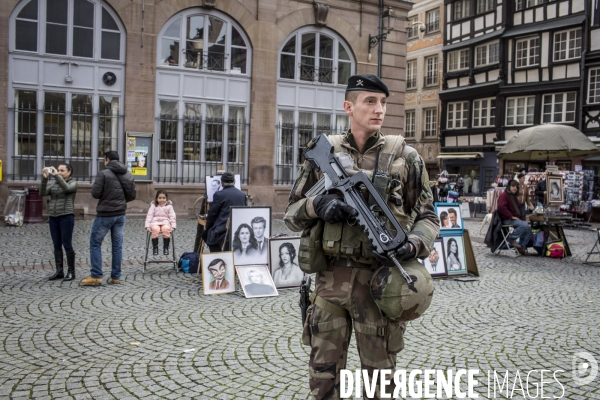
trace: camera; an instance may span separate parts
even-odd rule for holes
[[[48,174],[52,173],[52,168],[50,167],[46,167],[45,169],[44,167],[44,172],[46,172]]]

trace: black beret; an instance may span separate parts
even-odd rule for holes
[[[222,174],[221,178],[221,182],[224,183],[233,183],[235,180],[235,176],[230,172],[226,172]]]
[[[348,80],[348,85],[346,91],[364,91],[384,93],[389,97],[389,91],[387,86],[376,76],[372,74],[361,74],[351,76]]]

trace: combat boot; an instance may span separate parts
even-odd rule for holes
[[[66,256],[67,264],[68,269],[67,274],[63,280],[64,281],[72,281],[75,277],[75,273],[74,268],[75,268],[74,264],[75,260],[75,252],[66,252]]]
[[[51,281],[61,279],[64,277],[64,273],[63,254],[62,250],[56,250],[54,251],[55,261],[55,267],[56,271],[55,272],[49,279]]]
[[[163,255],[169,255],[169,252],[170,238],[163,238]]]
[[[157,255],[159,254],[158,245],[158,238],[152,238],[153,254],[153,255]]]

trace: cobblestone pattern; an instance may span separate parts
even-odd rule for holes
[[[307,375],[308,348],[302,345],[297,289],[281,291],[278,297],[245,299],[241,293],[204,297],[201,286],[181,273],[177,274],[167,265],[152,265],[142,274],[144,241],[143,220],[128,220],[126,225],[122,284],[88,288],[78,286],[78,281],[89,274],[89,220],[76,221],[75,240],[78,279],[72,282],[47,281],[52,268],[52,248],[47,224],[29,224],[20,228],[0,227],[1,254],[0,283],[0,398],[153,399],[211,399],[306,398],[308,394]],[[600,267],[581,264],[597,235],[587,230],[567,232],[574,255],[564,260],[491,255],[478,232],[480,223],[469,222],[481,278],[473,283],[438,279],[432,305],[424,316],[408,325],[405,350],[398,357],[399,369],[445,369],[474,368],[481,370],[477,392],[487,399],[487,370],[510,371],[511,378],[518,369],[525,387],[525,374],[532,369],[565,370],[557,375],[565,389],[564,399],[600,399],[600,376],[591,385],[574,386],[571,376],[573,354],[582,350],[593,354],[600,362]],[[192,250],[197,221],[181,219],[175,238],[179,253]],[[347,368],[358,369],[359,363],[356,348],[352,345]],[[561,396],[559,385],[546,385],[544,396]],[[104,242],[105,276],[109,271],[109,238]],[[288,232],[281,221],[274,221],[273,233]],[[511,398],[524,398],[518,389]],[[536,393],[530,381],[531,395]]]

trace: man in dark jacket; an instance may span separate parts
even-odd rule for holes
[[[120,284],[122,253],[123,233],[126,220],[127,198],[126,193],[135,198],[135,184],[133,177],[124,164],[119,161],[119,154],[115,151],[107,151],[105,155],[104,164],[106,168],[98,173],[91,191],[92,197],[99,199],[96,211],[96,218],[91,229],[90,246],[91,276],[82,280],[80,284],[84,286],[97,286],[102,284],[102,262],[101,245],[107,233],[111,231],[112,257],[111,277],[106,281],[110,284]]]
[[[225,240],[227,231],[227,221],[229,218],[231,206],[246,206],[246,198],[245,194],[234,186],[235,182],[235,176],[229,172],[225,172],[221,178],[221,182],[223,189],[214,193],[213,201],[207,214],[206,225],[203,233],[202,238],[209,247],[210,252],[220,252],[223,248],[223,241]]]
[[[537,198],[537,206],[539,206],[543,207],[545,203],[545,199],[547,191],[547,187],[546,180],[547,179],[543,178],[541,179],[540,179],[536,186],[536,191],[535,191]]]
[[[532,236],[532,231],[530,226],[525,221],[525,217],[521,212],[518,200],[518,194],[519,182],[513,180],[509,181],[507,189],[501,194],[498,200],[497,209],[502,219],[503,225],[510,225],[515,228],[508,238],[508,242],[522,255],[531,255],[527,252],[526,247]],[[521,244],[517,243],[515,239],[519,239]]]

